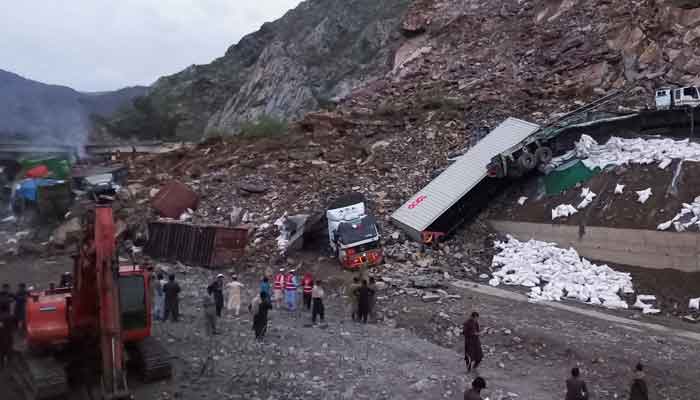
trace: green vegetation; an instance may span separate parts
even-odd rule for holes
[[[258,138],[280,136],[286,133],[288,129],[288,125],[286,121],[265,115],[261,115],[257,120],[243,123],[240,128],[240,133],[242,137],[254,138]]]

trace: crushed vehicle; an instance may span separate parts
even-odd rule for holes
[[[358,193],[352,193],[340,197],[330,204],[326,212],[328,227],[329,242],[331,254],[346,268],[354,270],[381,264],[383,260],[380,231],[375,218],[369,213],[365,197]]]

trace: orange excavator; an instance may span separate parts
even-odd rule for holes
[[[126,379],[128,365],[139,369],[145,381],[170,378],[172,369],[168,352],[151,334],[152,328],[150,274],[138,265],[120,265],[111,203],[97,202],[84,219],[85,232],[74,261],[72,282],[69,286],[38,292],[31,292],[27,302],[26,319],[26,346],[20,353],[14,371],[29,398],[36,400],[58,397],[79,390],[100,391],[103,399],[132,399]]]

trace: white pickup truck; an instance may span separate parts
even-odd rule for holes
[[[692,108],[700,105],[700,88],[691,86],[687,87],[675,88],[661,88],[656,90],[655,99],[656,108],[659,110],[667,110],[669,109],[687,107]]]

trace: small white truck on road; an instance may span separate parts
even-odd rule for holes
[[[700,87],[687,86],[689,87],[673,88],[661,88],[656,90],[655,101],[656,109],[661,110],[666,110],[685,107],[689,108],[693,108],[700,105]]]

